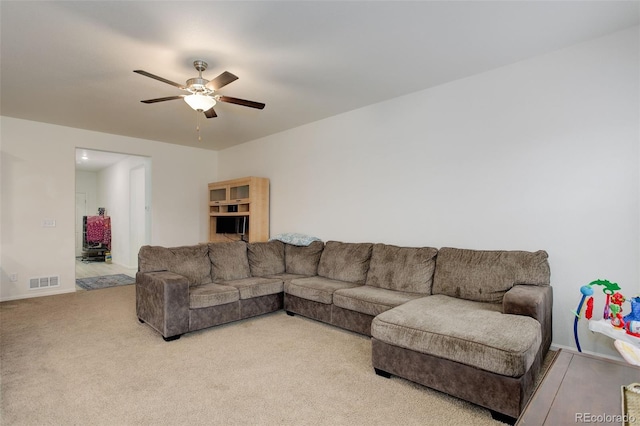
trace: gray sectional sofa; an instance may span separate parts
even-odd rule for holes
[[[297,246],[277,241],[261,243],[229,242],[170,248],[144,245],[139,252],[139,271],[136,277],[136,306],[138,319],[158,331],[165,340],[173,340],[188,332],[284,309],[290,315],[297,314],[369,336],[372,342],[372,363],[376,374],[385,377],[396,375],[489,408],[497,417],[517,418],[533,390],[535,378],[551,343],[552,290],[546,251],[485,251],[450,248],[404,247],[381,244],[314,241],[307,246]]]

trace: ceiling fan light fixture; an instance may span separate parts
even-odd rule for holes
[[[193,109],[200,112],[207,111],[216,105],[216,100],[212,97],[206,95],[198,94],[192,94],[184,97],[185,102]]]
[[[185,86],[142,70],[134,70],[134,72],[173,86],[189,93],[187,95],[169,96],[141,101],[142,103],[149,104],[173,100],[182,99],[195,111],[204,113],[205,117],[208,119],[218,117],[213,107],[219,102],[228,103],[262,110],[265,106],[264,103],[251,101],[227,96],[218,95],[216,92],[223,87],[237,80],[239,78],[226,70],[213,79],[209,80],[202,78],[202,71],[207,70],[207,63],[200,60],[196,60],[193,65],[198,72],[198,77],[188,79]]]

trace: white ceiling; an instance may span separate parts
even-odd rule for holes
[[[639,23],[639,1],[493,1],[399,1],[198,2],[176,1],[1,1],[0,111],[2,115],[122,135],[212,149],[220,149],[515,62],[633,26]],[[196,136],[197,113],[180,100],[145,105],[139,100],[183,94],[179,89],[132,72],[141,69],[179,83],[198,75],[191,63],[198,58],[210,63],[203,78],[211,79],[226,70],[240,78],[220,90],[220,94],[267,103],[262,111],[230,104],[216,105],[217,118],[207,119],[200,113],[202,142]]]

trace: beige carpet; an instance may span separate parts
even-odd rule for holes
[[[298,316],[292,317],[280,312],[188,334],[173,342],[166,342],[148,326],[138,323],[135,314],[135,285],[0,303],[0,348],[1,424],[13,425],[308,425],[497,425],[487,410],[398,378],[385,379],[375,375],[371,366],[369,338]]]

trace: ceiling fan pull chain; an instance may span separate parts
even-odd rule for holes
[[[199,123],[200,117],[200,116],[199,112],[196,112],[197,121],[196,125],[196,129],[198,138],[198,141],[201,142],[200,127]]]

